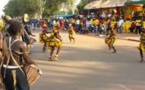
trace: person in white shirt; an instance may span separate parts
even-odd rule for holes
[[[117,32],[122,33],[123,29],[122,26],[124,22],[124,21],[121,16],[120,19],[118,23],[119,29],[119,31]]]

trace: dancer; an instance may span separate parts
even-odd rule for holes
[[[49,33],[51,33],[47,31],[47,25],[45,23],[43,26],[43,30],[41,34],[40,35],[40,43],[44,44],[43,45],[42,51],[45,52],[46,50],[47,44],[49,40],[49,37],[46,35]]]
[[[59,36],[58,24],[55,24],[54,29],[51,34],[50,37],[49,45],[51,48],[51,50],[49,58],[50,61],[57,61],[58,59],[59,54],[61,49],[62,44],[62,40],[60,34]],[[52,56],[53,54],[56,46],[57,50],[57,51],[54,57],[53,59]]]
[[[110,51],[112,49],[115,50],[111,53],[116,53],[117,52],[114,46],[114,43],[116,39],[116,35],[113,30],[113,26],[112,29],[111,27],[109,31],[108,29],[107,35],[108,37],[105,38],[105,42],[108,46]],[[108,36],[108,35],[109,35],[110,36]]]
[[[141,35],[140,33],[141,38],[140,36],[140,42],[141,40],[139,47],[138,48],[140,52],[141,60],[140,62],[143,62],[144,60],[143,52],[145,52],[145,29],[143,29]]]
[[[73,43],[75,43],[75,37],[74,39],[75,32],[73,27],[72,24],[69,24],[69,37],[70,43],[73,39]]]

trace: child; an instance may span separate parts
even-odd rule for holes
[[[112,49],[115,50],[111,53],[116,53],[117,52],[113,44],[114,44],[114,43],[116,39],[116,35],[113,30],[113,26],[112,28],[110,28],[109,32],[108,30],[106,37],[108,35],[110,36],[105,38],[105,42],[108,46],[110,51]]]
[[[75,32],[73,27],[70,23],[69,26],[69,39],[71,43],[72,39],[75,44],[75,40],[74,36]]]

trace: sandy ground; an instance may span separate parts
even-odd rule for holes
[[[118,38],[116,42],[115,41],[115,46],[117,50],[117,53],[111,53],[108,49],[104,42],[104,37],[100,37],[93,34],[81,35],[83,34],[76,34],[76,44],[70,43],[67,37],[68,34],[65,32],[61,32],[61,35],[63,39],[64,43],[59,57],[59,61],[48,61],[49,53],[49,49],[46,53],[42,52],[42,45],[40,45],[38,41],[39,41],[38,36],[39,31],[38,30],[34,32],[36,36],[37,41],[34,45],[32,49],[31,58],[37,62],[42,70],[43,74],[37,82],[36,84],[31,87],[31,90],[145,90],[145,73],[144,71],[145,67],[145,63],[139,63],[140,59],[139,52],[137,48],[139,46],[139,42],[135,42],[124,40],[122,39],[134,39],[139,40],[139,35],[129,34],[117,34]]]

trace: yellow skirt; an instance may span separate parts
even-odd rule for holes
[[[139,49],[141,49],[144,53],[145,51],[145,44],[141,42],[138,48]]]
[[[105,37],[105,43],[108,45],[113,46],[113,45],[116,40],[116,38],[114,37],[110,37],[112,38],[107,37],[106,39]]]
[[[49,44],[50,47],[61,47],[62,46],[62,42],[60,41],[54,40],[56,41],[50,41]]]
[[[74,38],[74,34],[69,34],[69,38]]]

